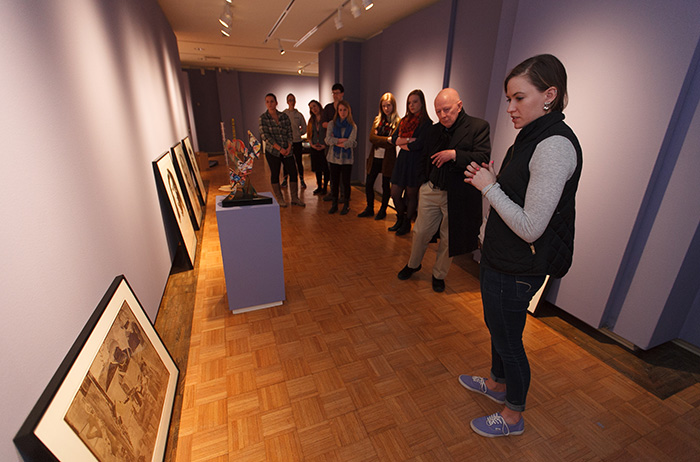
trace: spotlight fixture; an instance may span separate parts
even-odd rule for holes
[[[299,68],[297,71],[297,72],[299,75],[303,74],[303,68]]]
[[[338,30],[342,28],[343,26],[343,24],[341,14],[341,8],[338,8],[337,15],[335,19],[334,20],[336,29]]]
[[[224,10],[219,18],[219,22],[225,27],[228,28],[231,26],[232,20],[231,8],[229,3],[225,3]]]
[[[229,37],[230,37],[230,33],[224,28],[222,28],[221,31],[222,36]]]
[[[284,55],[285,53],[285,51],[281,44],[281,40],[279,39],[277,39],[278,43],[278,47],[280,55]]]
[[[365,10],[367,10],[371,9],[374,5],[372,0],[362,0],[363,6]]]
[[[351,8],[350,6],[351,13],[354,18],[358,18],[359,17],[361,13],[361,9],[359,5],[359,0],[351,0]]]

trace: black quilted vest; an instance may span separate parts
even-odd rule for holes
[[[482,265],[504,273],[523,275],[550,275],[556,278],[562,278],[568,271],[572,262],[574,242],[575,198],[582,167],[582,151],[577,138],[571,129],[563,122],[564,114],[560,112],[554,112],[545,115],[532,122],[522,129],[508,152],[498,175],[498,183],[507,196],[517,204],[523,206],[530,175],[529,164],[537,144],[550,136],[561,135],[570,140],[576,150],[577,166],[572,176],[566,183],[559,202],[544,234],[533,243],[525,242],[509,228],[494,209],[491,210],[486,227],[482,253]]]

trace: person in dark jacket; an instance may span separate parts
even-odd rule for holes
[[[457,90],[448,88],[440,91],[435,99],[435,110],[439,121],[430,128],[425,138],[418,206],[418,214],[413,232],[412,249],[408,264],[399,272],[398,278],[405,281],[422,267],[421,262],[431,239],[439,229],[440,235],[436,261],[432,270],[432,286],[434,291],[441,292],[445,289],[445,279],[453,257],[477,249],[479,231],[482,220],[482,201],[479,192],[465,184],[463,172],[472,161],[481,164],[490,160],[490,147],[489,124],[484,120],[467,115]]]
[[[522,340],[528,306],[533,296],[543,284],[547,275],[561,279],[572,265],[574,236],[575,198],[582,167],[582,151],[575,133],[563,122],[567,96],[567,78],[565,68],[557,58],[551,55],[537,55],[516,66],[505,79],[504,86],[508,104],[507,111],[519,132],[496,177],[492,164],[470,163],[465,172],[466,182],[478,189],[489,202],[491,207],[484,234],[480,278],[484,317],[491,336],[492,362],[490,378],[462,375],[458,379],[464,387],[505,405],[501,412],[472,420],[471,427],[477,434],[489,437],[519,435],[525,430],[523,417],[530,380],[530,369]]]
[[[396,223],[387,229],[400,236],[410,233],[412,221],[417,209],[422,166],[421,164],[425,133],[432,123],[428,115],[424,94],[419,88],[409,93],[406,104],[406,114],[400,121],[392,136],[391,143],[400,148],[395,162],[391,178],[391,194],[397,214]]]

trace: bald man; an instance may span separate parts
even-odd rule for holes
[[[482,218],[481,198],[477,189],[463,183],[463,172],[468,164],[475,162],[479,165],[490,160],[491,149],[489,124],[484,120],[467,115],[457,90],[447,88],[440,91],[435,99],[435,110],[439,121],[431,127],[426,137],[424,156],[424,182],[420,188],[417,217],[413,232],[411,256],[408,263],[398,274],[398,279],[405,280],[421,269],[423,256],[431,239],[439,229],[440,235],[436,260],[432,272],[432,287],[435,292],[443,292],[445,288],[445,279],[454,256],[473,251],[478,247],[478,236]]]

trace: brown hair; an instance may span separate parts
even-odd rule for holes
[[[348,114],[346,118],[349,123],[354,126],[355,126],[355,124],[352,117],[352,112],[351,108],[349,104],[346,100],[342,100],[338,102],[338,108],[341,104],[342,105],[348,109]],[[335,115],[333,119],[334,123],[339,117],[337,108],[336,111]]]
[[[518,76],[525,76],[539,91],[543,92],[552,87],[557,88],[557,94],[552,103],[551,110],[562,112],[568,103],[567,82],[567,76],[565,68],[559,59],[550,54],[543,54],[529,58],[513,68],[504,81],[504,89],[507,93],[507,85],[511,78]]]
[[[415,89],[409,93],[407,97],[406,108],[406,117],[413,117],[408,108],[409,104],[409,98],[413,95],[418,95],[421,102],[421,109],[418,115],[419,121],[422,122],[427,119],[430,120],[427,111],[425,97],[423,92],[419,89]]]
[[[310,115],[311,119],[315,118],[315,115],[311,109],[311,105],[314,104],[318,106],[320,111],[319,112],[319,118],[323,116],[322,115],[323,108],[320,103],[316,100],[311,100],[308,104],[310,112]]]

